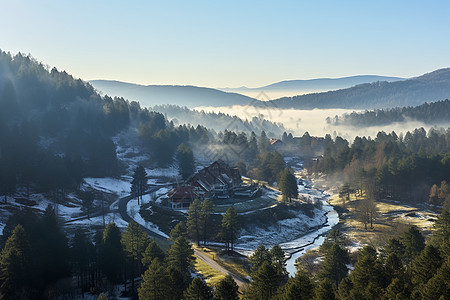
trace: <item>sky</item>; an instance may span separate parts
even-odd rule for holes
[[[30,54],[39,61],[85,80],[106,79],[145,84],[192,85],[212,87],[259,87],[284,80],[340,77],[364,74],[409,77],[417,76],[441,68],[450,67],[450,17],[450,1],[383,1],[343,1],[329,0],[307,1],[193,1],[84,0],[70,1],[0,0],[0,50]]]

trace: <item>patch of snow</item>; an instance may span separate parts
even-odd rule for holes
[[[92,217],[89,219],[77,220],[66,224],[70,225],[76,225],[81,226],[79,225],[88,226],[102,226],[103,224],[103,217],[101,216],[95,216],[97,217]],[[105,214],[105,224],[108,224],[113,222],[120,228],[126,228],[128,225],[128,223],[124,221],[121,217],[119,213],[109,213]]]
[[[177,177],[179,176],[178,167],[177,169],[175,165],[165,168],[159,168],[149,169],[145,169],[148,176],[151,177]]]
[[[123,197],[129,195],[131,190],[131,185],[130,181],[123,180],[114,178],[107,177],[105,178],[84,178],[84,183],[92,188],[103,192],[116,194],[120,197]]]
[[[167,238],[169,238],[169,236],[160,230],[158,226],[154,224],[143,219],[139,212],[140,210],[140,205],[138,205],[137,201],[138,200],[134,199],[128,202],[127,207],[127,212],[130,217],[136,222],[148,229],[158,234]]]

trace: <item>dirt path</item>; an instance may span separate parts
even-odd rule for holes
[[[235,281],[241,289],[245,287],[248,283],[243,279],[230,271],[223,267],[210,257],[201,251],[194,249],[194,253],[197,258],[201,260],[207,264],[212,268],[226,275],[230,275]]]

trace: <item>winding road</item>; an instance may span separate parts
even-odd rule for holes
[[[223,274],[232,276],[238,286],[242,288],[247,284],[247,281],[243,279],[239,276],[223,267],[210,257],[204,253],[194,248],[194,253],[197,258],[201,260],[207,264],[212,268]],[[123,220],[129,223],[133,220],[127,213],[127,205],[129,201],[135,198],[135,196],[126,196],[120,199],[118,205],[118,210]],[[152,231],[145,227],[139,224],[144,231],[148,233],[152,237],[158,239],[166,240],[168,239],[164,236]],[[149,194],[155,192],[163,186],[151,186],[149,190],[144,194]]]

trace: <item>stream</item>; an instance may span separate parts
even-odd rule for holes
[[[329,195],[323,191],[319,190],[308,184],[305,185],[303,180],[299,180],[298,189],[300,194],[307,195],[312,198],[319,199],[323,205],[322,210],[326,219],[325,223],[318,228],[308,233],[301,237],[291,241],[280,244],[283,250],[290,255],[286,262],[287,266],[286,267],[290,277],[294,277],[296,272],[295,262],[297,258],[301,257],[306,251],[320,246],[324,241],[325,237],[329,230],[339,222],[339,218],[338,214],[331,205],[327,202]],[[294,171],[298,179],[302,179],[299,173],[303,170],[303,166],[301,162],[292,165],[291,167]]]

